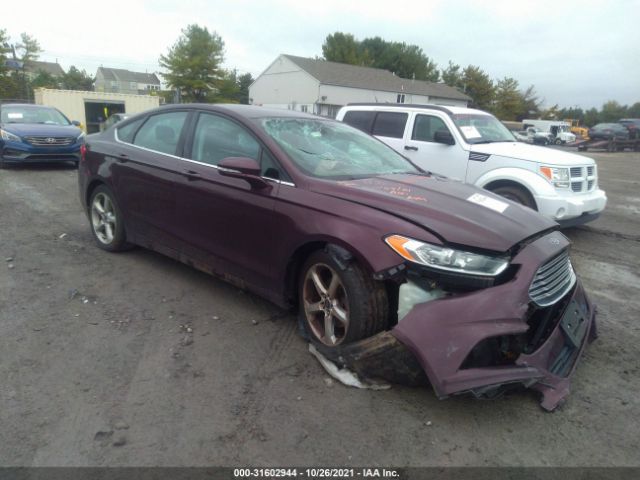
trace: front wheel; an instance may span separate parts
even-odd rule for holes
[[[94,190],[91,196],[89,213],[92,231],[95,240],[99,247],[105,250],[113,252],[121,251],[126,249],[130,246],[126,241],[126,236],[121,212],[113,194],[111,190],[102,184]]]
[[[561,145],[563,143],[561,139],[560,138],[556,138],[558,139],[555,139],[555,145]]]
[[[330,347],[334,347],[368,337],[385,329],[388,322],[388,303],[386,291],[382,283],[374,281],[372,277],[353,260],[346,265],[337,263],[328,251],[316,251],[308,259],[302,268],[299,283],[299,307],[302,323],[312,340]]]
[[[536,210],[535,202],[530,193],[522,188],[515,186],[503,186],[490,190],[494,193],[515,202],[530,208]]]

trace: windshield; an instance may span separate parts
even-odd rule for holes
[[[345,179],[352,179],[400,173],[420,173],[420,170],[399,154],[379,141],[360,131],[345,124],[317,119],[268,118],[261,120],[262,129],[279,144],[297,166],[309,175],[322,178]]]
[[[70,121],[60,112],[56,109],[47,107],[21,106],[3,106],[1,109],[1,123],[39,124],[62,125],[70,125]]]
[[[452,119],[464,137],[468,144],[472,144],[502,142],[511,142],[515,141],[513,134],[499,121],[494,116],[483,114],[452,114]]]

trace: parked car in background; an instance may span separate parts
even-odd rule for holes
[[[614,139],[621,140],[629,140],[629,130],[624,125],[617,123],[600,123],[589,129],[589,138],[592,140],[610,140]]]
[[[568,143],[574,143],[577,136],[570,131],[571,126],[567,121],[548,120],[524,119],[522,122],[525,130],[532,127],[537,129],[537,131],[547,133],[549,134],[550,142],[558,145]]]
[[[130,117],[130,115],[125,113],[114,113],[108,117],[105,121],[100,124],[100,131],[106,130],[117,123],[126,119]]]
[[[243,105],[200,105],[171,105],[141,114],[89,138],[78,171],[80,198],[97,245],[106,251],[119,251],[131,244],[145,246],[247,288],[285,308],[298,307],[301,327],[316,347],[340,357],[340,349],[362,340],[361,352],[373,348],[377,356],[403,354],[428,379],[439,397],[465,392],[488,398],[517,383],[543,393],[543,408],[554,409],[568,393],[571,374],[587,342],[595,337],[595,311],[573,269],[568,255],[569,243],[549,218],[476,187],[425,172],[384,144],[346,124],[298,112]]]
[[[629,118],[627,119],[622,119],[617,122],[622,125],[628,129],[630,139],[636,139],[640,138],[640,119]]]
[[[78,163],[80,156],[80,150],[84,140],[85,134],[79,127],[79,122],[72,122],[57,109],[50,107],[26,104],[2,104],[0,108],[0,167],[11,164],[66,162]]]
[[[353,104],[342,108],[336,118],[377,137],[424,169],[481,187],[540,212],[565,226],[580,224],[596,219],[605,207],[607,199],[604,191],[598,188],[597,168],[593,159],[568,152],[516,142],[511,132],[491,114],[475,109],[429,105],[385,104]]]
[[[542,130],[538,128],[534,127],[529,127],[522,133],[526,134],[529,143],[536,145],[548,145],[554,143],[554,138],[551,132]]]

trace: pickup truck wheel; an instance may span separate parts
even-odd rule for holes
[[[383,284],[376,281],[355,261],[340,265],[327,251],[320,250],[313,253],[304,264],[299,281],[299,312],[304,327],[311,340],[332,347],[369,337],[385,329],[388,316],[388,303],[386,291]]]
[[[494,193],[515,202],[528,207],[532,209],[536,210],[535,203],[529,192],[528,192],[522,188],[514,186],[501,186],[503,187],[498,187],[491,190]]]

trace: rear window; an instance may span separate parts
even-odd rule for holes
[[[407,113],[393,112],[378,112],[374,124],[372,133],[373,135],[396,138],[402,138],[404,133],[405,126],[407,121],[408,115]]]
[[[372,111],[348,111],[345,115],[343,119],[344,122],[367,133],[370,133],[375,115],[376,112]]]
[[[122,126],[117,129],[117,133],[118,139],[124,142],[129,143],[133,143],[133,138],[138,128],[145,119],[143,118],[132,122],[126,125]]]

